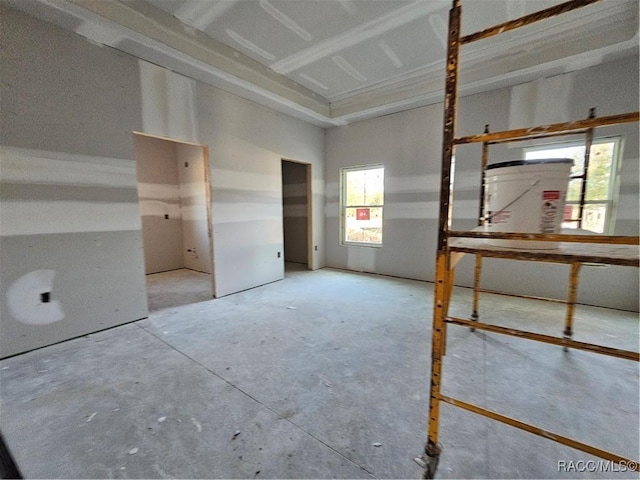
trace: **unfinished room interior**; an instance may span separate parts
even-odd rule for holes
[[[15,478],[638,478],[640,409],[639,246],[639,4],[631,0],[0,0],[0,477]]]

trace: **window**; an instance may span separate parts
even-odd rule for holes
[[[383,215],[384,193],[384,168],[379,165],[345,168],[341,170],[341,192],[342,244],[348,244],[382,246]]]
[[[552,158],[572,158],[574,162],[568,187],[562,228],[580,228],[599,233],[609,233],[612,229],[612,222],[615,196],[614,191],[620,140],[619,138],[595,139],[590,150],[588,170],[586,173],[584,166],[585,146],[579,143],[567,143],[525,148],[525,160]],[[585,197],[581,200],[583,185],[586,179]]]

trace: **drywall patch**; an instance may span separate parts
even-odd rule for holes
[[[11,284],[7,292],[7,305],[10,312],[15,319],[23,323],[33,325],[47,325],[62,320],[65,316],[59,301],[52,299],[52,290],[55,270],[35,270],[24,275]]]

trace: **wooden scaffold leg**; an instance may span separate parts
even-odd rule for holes
[[[432,342],[432,361],[428,431],[428,440],[424,449],[424,454],[414,459],[423,469],[423,478],[428,479],[434,478],[442,449],[438,443],[440,395],[442,368],[442,364],[445,346],[447,326],[445,320],[449,294],[451,270],[449,264],[449,257],[445,251],[439,251],[437,261]]]
[[[564,338],[571,339],[573,332],[573,319],[577,297],[578,281],[579,273],[582,263],[572,263],[571,266],[569,289],[568,293],[565,326],[563,333]],[[568,347],[564,347],[564,351],[568,351]]]
[[[447,235],[450,228],[451,178],[451,166],[454,153],[455,117],[457,97],[458,64],[461,13],[460,0],[454,0],[449,15],[449,29],[447,55],[447,70],[445,90],[445,107],[442,158],[442,169],[440,189],[441,197],[439,216],[438,241],[436,264],[436,278],[433,323],[431,376],[428,430],[428,437],[423,454],[414,460],[423,468],[423,478],[428,479],[434,478],[442,449],[438,443],[440,395],[442,366],[446,329],[445,317],[450,293],[452,287],[450,255],[447,242]]]
[[[479,321],[479,304],[480,282],[482,266],[482,256],[478,255],[475,255],[474,281],[473,300],[473,310],[471,316],[471,321]],[[475,329],[471,327],[470,331],[475,331]]]
[[[447,267],[449,268],[447,278],[445,285],[445,289],[443,309],[443,318],[447,317],[449,313],[449,307],[453,289],[454,283],[455,272],[455,268],[451,268],[451,264]],[[442,347],[442,356],[446,356],[446,348],[447,330],[445,327],[442,331],[442,337],[441,341]]]

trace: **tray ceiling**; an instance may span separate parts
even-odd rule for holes
[[[322,126],[337,125],[443,100],[443,91],[449,0],[107,0],[7,0],[14,6],[75,31],[97,42],[110,46]],[[461,92],[471,93],[524,82],[538,77],[555,75],[629,55],[637,55],[638,0],[603,0],[598,3],[522,29],[463,47]],[[558,0],[463,0],[463,35],[563,2]]]

